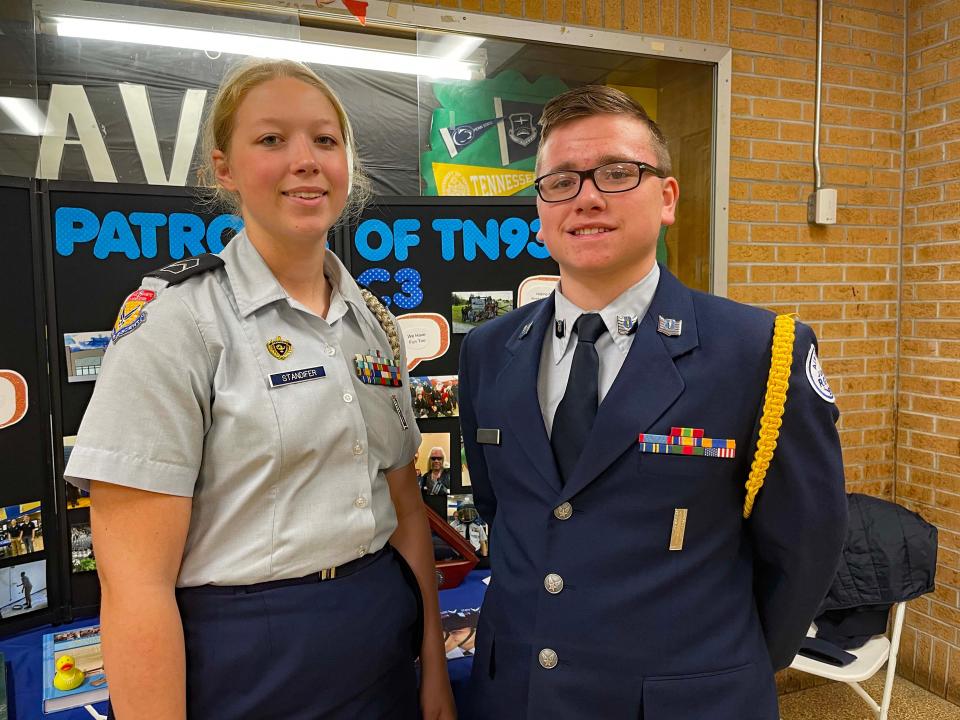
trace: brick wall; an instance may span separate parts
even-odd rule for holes
[[[911,603],[902,642],[900,673],[956,703],[960,703],[960,612],[957,599],[960,586],[960,339],[960,3],[917,0],[909,5],[908,20],[903,249],[898,436],[896,499],[938,525],[940,542],[937,592]]]
[[[904,15],[900,2],[830,2],[825,5],[824,27],[821,150],[822,183],[838,189],[838,225],[812,226],[806,223],[806,200],[813,187],[812,149],[815,85],[816,3],[812,0],[732,0],[730,45],[734,48],[732,90],[729,280],[731,298],[785,312],[795,312],[817,332],[823,364],[838,397],[846,474],[849,490],[891,497],[894,477],[894,404],[901,191]]]

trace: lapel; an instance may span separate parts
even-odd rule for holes
[[[660,281],[650,307],[642,320],[622,368],[600,406],[585,451],[562,493],[565,499],[570,498],[591,482],[630,447],[637,443],[638,434],[647,431],[679,397],[684,388],[684,382],[674,363],[675,358],[697,347],[699,343],[692,293],[661,265]],[[668,337],[657,332],[658,316],[682,321],[682,334],[678,337]]]
[[[549,484],[558,493],[561,489],[561,482],[544,424],[537,393],[537,385],[541,353],[545,335],[552,324],[554,303],[552,293],[514,332],[504,347],[509,357],[497,377],[496,387],[490,390],[502,396],[502,407],[506,408],[507,420],[523,451],[527,456],[532,466]]]

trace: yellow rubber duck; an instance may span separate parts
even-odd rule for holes
[[[56,672],[53,681],[53,685],[58,689],[62,691],[69,691],[78,687],[84,682],[85,676],[84,672],[76,667],[75,661],[73,657],[69,655],[62,655],[55,663]]]

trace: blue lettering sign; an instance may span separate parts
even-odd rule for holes
[[[94,213],[84,208],[60,207],[55,210],[54,223],[55,246],[58,254],[65,256],[71,255],[76,244],[89,242],[97,237],[100,227],[100,221]]]
[[[412,310],[422,303],[424,296],[420,286],[421,276],[419,272],[413,268],[405,267],[398,270],[393,276],[393,280],[400,285],[400,292],[389,295],[380,295],[379,298],[387,308],[394,304],[404,310]],[[391,274],[385,268],[369,268],[356,277],[357,284],[369,288],[372,283],[379,282],[383,283],[391,281]]]
[[[444,261],[450,261],[454,260],[456,253],[456,232],[462,229],[463,224],[461,220],[453,218],[437,218],[432,223],[432,228],[441,233],[441,255]]]
[[[385,222],[375,219],[369,219],[360,224],[355,234],[355,246],[363,258],[369,261],[376,262],[384,260],[391,254],[393,247],[393,238],[390,228]],[[380,239],[378,247],[374,248],[368,243],[371,235],[377,235]]]
[[[154,258],[157,254],[157,236],[156,229],[167,224],[167,218],[165,214],[161,213],[150,213],[132,212],[129,217],[131,225],[139,226],[141,230],[140,234],[141,238],[140,246],[143,257],[148,258]]]
[[[547,251],[534,237],[540,226],[539,220],[528,221],[519,217],[508,217],[501,222],[493,218],[482,221],[482,226],[472,219],[445,217],[432,219],[430,227],[438,236],[441,258],[448,262],[456,260],[458,255],[468,262],[476,260],[479,253],[491,261],[499,261],[502,244],[507,259],[516,259],[524,252],[537,259],[549,257]],[[397,261],[406,262],[410,258],[409,249],[421,245],[421,236],[415,233],[421,230],[421,222],[413,218],[398,218],[391,226],[379,219],[367,219],[359,225],[354,236],[354,245],[361,257],[370,262],[381,262],[392,255]]]
[[[118,211],[107,212],[101,219],[89,209],[64,206],[54,211],[54,242],[57,253],[62,256],[71,256],[77,245],[93,242],[93,256],[101,261],[119,253],[131,260],[157,257],[159,251],[158,228],[168,226],[168,240],[167,255],[175,260],[208,252],[219,253],[224,247],[223,237],[226,230],[239,231],[243,226],[242,218],[229,214],[222,214],[212,219],[208,225],[203,217],[192,213],[131,212],[127,215]]]

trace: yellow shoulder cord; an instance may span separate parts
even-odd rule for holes
[[[371,293],[368,290],[361,288],[360,292],[366,304],[375,317],[387,336],[393,356],[394,362],[399,365],[401,356],[400,351],[400,341],[395,322],[391,315],[379,300]]]
[[[771,364],[769,372],[756,450],[747,482],[745,483],[746,493],[743,510],[743,519],[750,518],[756,496],[762,486],[776,447],[784,411],[791,369],[795,331],[795,319],[790,315],[777,315],[775,322],[772,346]]]

